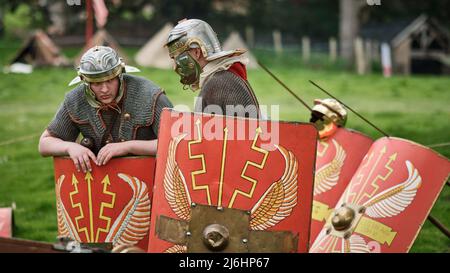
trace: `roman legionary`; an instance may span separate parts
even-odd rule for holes
[[[310,119],[310,122],[314,123],[318,130],[320,139],[325,139],[331,136],[336,132],[339,127],[344,127],[346,123],[347,119],[347,111],[339,102],[334,99],[326,98],[328,99],[315,99]]]
[[[68,93],[52,121],[42,135],[39,144],[39,151],[44,156],[54,156],[69,155],[79,171],[81,167],[84,172],[91,170],[90,159],[98,165],[105,165],[112,157],[130,155],[149,155],[156,154],[159,121],[161,112],[164,107],[172,107],[171,103],[165,95],[162,89],[149,80],[139,77],[130,75],[126,72],[134,72],[139,70],[124,64],[122,60],[111,47],[95,46],[87,51],[82,57],[78,69],[78,77],[73,80],[70,85],[81,82],[78,86]],[[81,132],[82,137],[80,144],[76,142]]]
[[[257,118],[260,114],[258,101],[247,79],[246,65],[249,60],[244,56],[245,50],[238,49],[227,51],[223,51],[216,34],[209,24],[201,20],[195,19],[184,20],[180,22],[170,31],[166,45],[168,47],[170,57],[174,60],[176,73],[180,75],[182,84],[184,89],[201,90],[196,102],[195,111],[220,114],[234,116],[241,116]]]

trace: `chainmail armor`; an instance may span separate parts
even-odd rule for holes
[[[258,102],[254,93],[249,84],[244,80],[230,71],[223,70],[215,73],[204,83],[197,102],[195,106],[195,112],[201,112],[212,113],[207,107],[210,105],[218,105],[221,109],[222,113],[214,113],[224,115],[245,117],[258,118],[260,115]],[[243,106],[234,113],[226,113],[226,105],[239,106]],[[244,106],[247,111],[248,112],[243,111]]]
[[[85,97],[83,84],[78,86],[66,95],[65,99],[54,119],[47,128],[51,135],[60,138],[65,141],[75,141],[80,132],[85,137],[93,138],[94,143],[94,153],[97,153],[105,144],[102,140],[109,127],[113,126],[110,132],[111,137],[110,141],[115,142],[131,140],[149,140],[157,138],[159,123],[160,113],[164,107],[173,107],[163,92],[157,85],[150,81],[141,77],[124,74],[125,93],[121,103],[121,113],[111,110],[101,111],[97,112],[97,109],[89,105]]]

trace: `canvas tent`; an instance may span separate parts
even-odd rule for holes
[[[75,66],[78,66],[81,58],[82,56],[86,51],[94,46],[108,46],[114,49],[124,61],[127,65],[129,61],[129,59],[121,48],[117,41],[106,31],[106,30],[102,29],[97,31],[90,41],[83,49],[75,59]]]
[[[174,26],[168,22],[164,27],[151,38],[138,52],[135,57],[135,62],[142,66],[148,67],[152,67],[164,69],[171,69],[173,66],[173,62],[170,58],[167,50],[164,46],[167,40],[169,33]]]
[[[241,37],[237,32],[233,31],[225,41],[223,44],[223,50],[244,49],[248,51],[245,54],[249,60],[249,65],[248,63],[247,68],[252,69],[258,68],[258,65],[256,59],[253,54],[249,51],[248,47],[245,43]]]
[[[10,64],[19,63],[28,64],[34,66],[66,66],[70,64],[69,60],[64,56],[62,54],[60,50],[44,31],[40,30],[36,30],[25,42],[21,48],[10,62]]]

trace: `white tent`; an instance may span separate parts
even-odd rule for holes
[[[168,54],[168,50],[164,46],[167,40],[169,33],[173,28],[173,24],[167,23],[164,27],[149,40],[138,52],[135,57],[136,63],[142,66],[148,67],[152,67],[164,69],[169,69],[173,68],[173,62]]]
[[[240,36],[237,32],[233,31],[226,40],[223,44],[223,50],[225,50],[244,49],[248,51],[244,54],[249,60],[249,65],[248,63],[247,68],[252,69],[258,68],[258,65],[256,59],[253,54],[249,51],[248,47]]]

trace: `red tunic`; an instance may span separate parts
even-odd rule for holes
[[[247,74],[245,65],[239,62],[236,62],[227,70],[235,74],[246,81],[247,81]]]

